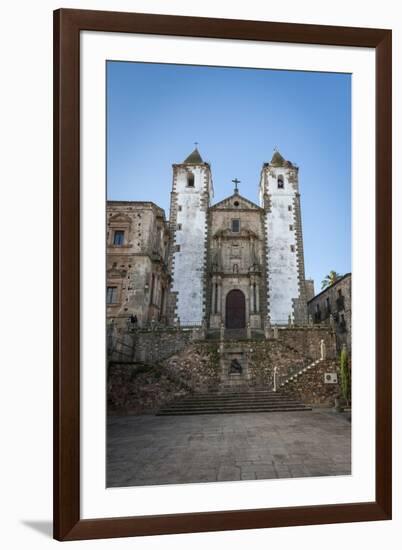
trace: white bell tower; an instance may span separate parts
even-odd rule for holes
[[[271,161],[263,165],[261,173],[260,186],[260,205],[265,211],[265,223],[267,260],[267,316],[271,324],[283,325],[288,323],[307,324],[307,307],[305,285],[304,257],[299,189],[298,180],[298,167],[283,158],[279,151],[275,150]]]
[[[180,322],[181,326],[199,325],[204,321],[205,313],[206,274],[207,256],[208,210],[213,193],[213,186],[210,165],[203,161],[197,148],[180,164],[173,164],[173,183],[171,195],[170,218],[170,227],[172,234],[169,264],[172,275],[170,314],[171,321]]]

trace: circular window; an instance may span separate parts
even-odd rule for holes
[[[235,207],[238,207],[239,206],[239,202],[237,201],[235,201],[234,204]]]

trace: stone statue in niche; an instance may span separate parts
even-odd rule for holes
[[[229,370],[229,374],[241,374],[242,372],[242,367],[237,358],[234,358],[231,362]]]

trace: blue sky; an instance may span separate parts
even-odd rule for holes
[[[215,191],[214,203],[232,194],[233,186],[231,180],[236,177],[241,180],[239,193],[258,204],[258,184],[262,163],[271,160],[274,147],[278,147],[282,155],[299,166],[299,182],[301,197],[306,276],[314,278],[316,293],[320,290],[322,278],[332,269],[342,274],[351,271],[351,76],[347,74],[207,67],[119,62],[107,62],[107,195],[110,200],[150,200],[161,206],[168,217],[172,176],[172,164],[182,162],[194,148],[194,142],[198,142],[201,155],[211,166]]]

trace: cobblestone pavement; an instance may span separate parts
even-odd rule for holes
[[[351,474],[351,424],[344,415],[327,410],[318,409],[314,411],[161,417],[148,415],[142,416],[110,417],[108,421],[107,470],[107,486],[111,487],[205,482],[316,476],[347,475]]]

